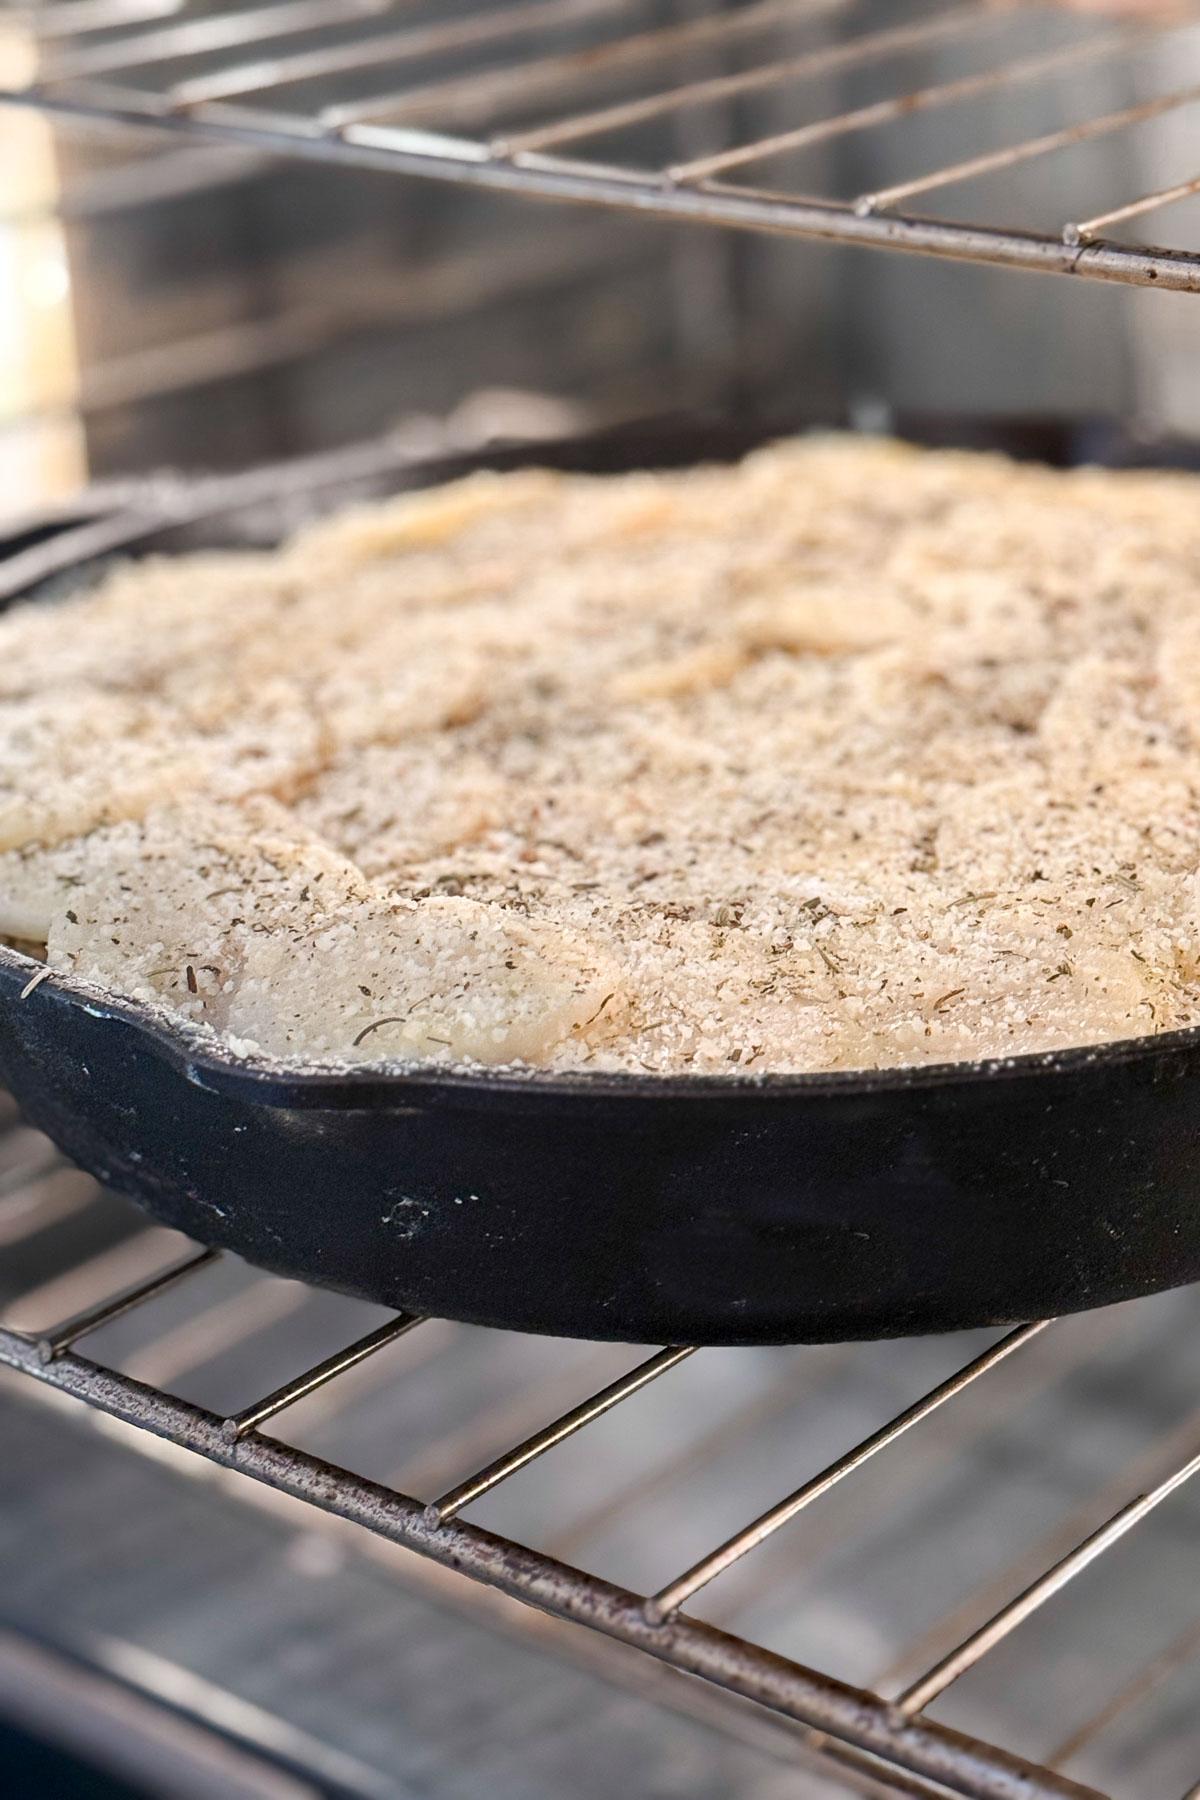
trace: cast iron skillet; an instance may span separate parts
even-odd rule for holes
[[[1200,1278],[1200,1030],[1002,1063],[768,1079],[273,1072],[195,1046],[133,1005],[90,997],[52,976],[22,999],[31,963],[0,949],[0,1074],[27,1113],[69,1156],[196,1240],[229,1248],[265,1268],[406,1309],[526,1330],[637,1342],[746,1343],[860,1338],[1010,1322],[1097,1305]],[[477,459],[605,468],[662,465],[742,450],[764,433],[688,426]],[[1188,460],[1064,428],[911,430],[909,435],[993,443],[1063,461],[1083,453],[1108,461]],[[270,535],[270,510],[248,521],[227,515],[157,542],[229,542]],[[374,491],[460,471],[461,463],[369,480]],[[362,482],[326,497],[358,497]]]

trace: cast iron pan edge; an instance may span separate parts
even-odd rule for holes
[[[1011,1322],[1103,1304],[1200,1278],[1200,1211],[1193,1180],[1200,1163],[1200,1030],[985,1064],[758,1078],[289,1071],[236,1060],[193,1034],[54,975],[20,998],[37,966],[0,946],[0,1075],[28,1116],[79,1164],[199,1241],[227,1248],[268,1269],[397,1307],[515,1329],[634,1342],[761,1343],[863,1338]]]

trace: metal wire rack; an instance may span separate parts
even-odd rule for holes
[[[1194,11],[1123,21],[1015,0],[916,0],[879,7],[870,0],[743,0],[715,9],[642,0],[519,0],[447,10],[418,0],[291,0],[212,10],[192,0],[54,0],[26,14],[26,35],[0,99],[203,135],[256,151],[328,159],[446,181],[647,214],[1177,290],[1200,289],[1195,117],[1200,109],[1200,32]],[[1124,235],[1181,221],[1179,244],[1148,246]],[[1094,178],[1078,180],[1078,152],[1086,151]]]
[[[790,1725],[800,1750],[817,1751],[865,1791],[980,1800],[1099,1800],[1101,1792],[1061,1771],[1200,1654],[1200,1630],[1193,1619],[1122,1678],[1083,1718],[1060,1719],[1058,1747],[1044,1764],[930,1717],[928,1711],[1200,1471],[1194,1405],[1055,1519],[1051,1529],[1019,1540],[1019,1553],[982,1581],[971,1571],[966,1596],[905,1643],[874,1686],[853,1686],[683,1609],[809,1509],[823,1507],[826,1533],[852,1535],[864,1467],[878,1456],[895,1472],[877,1491],[893,1506],[914,1476],[893,1461],[908,1433],[925,1434],[929,1469],[995,1430],[1014,1397],[1054,1385],[1095,1356],[1128,1308],[1082,1321],[1034,1322],[1002,1335],[651,1593],[632,1590],[566,1561],[607,1529],[637,1535],[639,1520],[658,1518],[664,1492],[692,1492],[702,1467],[736,1444],[744,1448],[804,1392],[805,1360],[839,1352],[781,1351],[773,1380],[690,1441],[672,1445],[634,1480],[607,1490],[608,1457],[587,1466],[581,1508],[553,1535],[553,1552],[535,1548],[461,1517],[521,1472],[662,1381],[666,1390],[691,1360],[759,1355],[665,1347],[597,1386],[588,1371],[633,1357],[609,1346],[503,1397],[378,1480],[322,1458],[286,1435],[293,1408],[301,1441],[362,1404],[364,1381],[427,1384],[456,1328],[404,1315],[388,1318],[259,1395],[250,1389],[236,1407],[219,1412],[170,1391],[205,1357],[264,1341],[263,1334],[310,1302],[309,1290],[236,1267],[237,1282],[214,1298],[204,1284],[234,1261],[153,1227],[134,1228],[123,1206],[69,1167],[7,1108],[0,1133],[0,1279],[32,1240],[47,1242],[100,1205],[121,1210],[123,1230],[71,1267],[52,1265],[18,1301],[23,1325],[0,1324],[0,1365],[233,1473],[551,1615],[614,1639]],[[118,1330],[157,1310],[158,1329],[131,1349]],[[406,1338],[426,1348],[395,1365],[386,1353]],[[1047,1366],[1044,1353],[1073,1328],[1079,1335]],[[164,1327],[158,1303],[170,1293],[178,1304]],[[97,1337],[103,1354],[95,1361],[79,1347]],[[1176,1319],[1188,1296],[1170,1296]],[[768,1560],[766,1587],[779,1578]]]

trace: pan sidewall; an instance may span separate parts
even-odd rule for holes
[[[29,1116],[74,1160],[169,1224],[269,1269],[406,1309],[529,1331],[637,1342],[765,1343],[884,1336],[1015,1321],[1104,1304],[1200,1277],[1200,1218],[1191,1183],[1200,1158],[1200,1046],[1146,1048],[1136,1055],[910,1085],[848,1082],[823,1089],[663,1092],[510,1087],[502,1091],[398,1082],[391,1102],[292,1105],[248,1083],[213,1083],[120,1014],[47,985],[19,1001],[11,969],[0,970],[0,1072]]]

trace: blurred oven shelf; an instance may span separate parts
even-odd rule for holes
[[[1200,61],[1195,10],[1129,20],[995,0],[932,0],[881,9],[864,0],[743,0],[716,10],[662,7],[653,0],[521,0],[447,15],[419,0],[293,0],[212,11],[183,4],[163,20],[111,0],[80,16],[77,0],[52,0],[29,15],[26,69],[0,96],[41,108],[205,137],[259,152],[326,160],[538,198],[579,202],[630,213],[1175,290],[1200,289],[1200,161],[1188,123],[1200,109]],[[1122,147],[1182,124],[1175,134],[1193,147],[1147,185],[1097,190],[1083,213],[1055,216],[1056,174],[1081,147]],[[821,157],[864,142],[884,172],[860,192],[823,192]],[[946,125],[953,151],[929,164],[905,149],[905,124],[935,117]],[[1129,241],[1148,221],[1156,233],[1185,217],[1180,245]],[[1129,72],[1133,97],[1110,105],[1094,82]],[[1010,216],[994,184],[1033,175]],[[1031,95],[1051,122],[1021,132]],[[918,54],[940,59],[930,78],[908,68]]]

